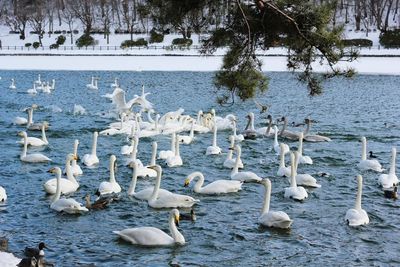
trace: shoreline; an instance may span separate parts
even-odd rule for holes
[[[219,70],[222,63],[222,55],[216,55],[208,56],[175,54],[157,55],[147,55],[143,54],[137,55],[128,54],[128,55],[93,54],[75,55],[77,54],[59,55],[45,55],[41,54],[17,55],[18,54],[8,55],[0,54],[0,70],[54,70],[63,71],[67,70],[88,71],[188,71],[211,72]],[[400,68],[395,67],[400,65],[400,56],[373,56],[369,55],[360,57],[354,62],[341,62],[338,66],[344,68],[350,67],[355,68],[358,74],[400,75]],[[259,56],[263,62],[262,71],[267,72],[288,72],[286,65],[286,56],[273,55]],[[316,72],[327,72],[327,66],[322,66],[317,63],[312,66]],[[41,56],[39,61],[36,56]]]

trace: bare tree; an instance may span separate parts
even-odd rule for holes
[[[33,5],[33,11],[30,17],[29,22],[32,28],[38,35],[39,42],[42,47],[42,39],[45,31],[44,30],[46,26],[47,22],[47,18],[45,8],[45,0],[36,0]]]
[[[104,39],[107,39],[107,44],[109,44],[110,26],[111,25],[112,13],[111,5],[110,1],[106,0],[100,0],[100,19],[104,33]]]
[[[69,5],[74,12],[76,17],[81,21],[84,27],[84,33],[88,35],[89,35],[92,29],[95,22],[94,11],[94,0],[69,0]]]
[[[124,22],[126,26],[127,30],[130,34],[130,39],[133,40],[133,38],[134,28],[137,23],[137,5],[136,0],[123,0],[121,1],[122,7],[122,14]]]
[[[27,23],[29,18],[29,14],[31,11],[32,5],[25,0],[14,0],[12,3],[12,7],[13,13],[11,13],[7,11],[5,14],[5,22],[8,27],[13,31],[19,32],[20,34],[20,38],[21,40],[25,40],[25,32]]]
[[[71,46],[74,42],[73,37],[73,28],[74,22],[76,18],[75,13],[68,4],[62,9],[61,16],[62,20],[67,23],[69,28],[70,34],[70,40]]]

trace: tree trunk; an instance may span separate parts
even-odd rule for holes
[[[359,31],[360,30],[361,18],[361,0],[355,0],[355,10],[356,8],[355,13],[356,13],[355,18],[356,27],[356,31]]]

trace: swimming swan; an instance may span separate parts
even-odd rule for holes
[[[298,162],[299,152],[297,151],[294,152],[295,156],[295,167],[296,183],[299,185],[310,187],[319,188],[322,186],[316,182],[318,181],[314,178],[314,177],[309,174],[298,174],[297,170],[298,168]]]
[[[328,142],[332,141],[330,138],[325,136],[313,134],[308,134],[310,128],[311,122],[311,120],[307,118],[306,117],[305,122],[307,126],[305,131],[304,132],[304,140],[310,142]]]
[[[399,183],[399,180],[396,174],[396,152],[397,152],[395,147],[392,147],[391,158],[391,162],[390,169],[388,174],[381,174],[379,177],[379,182],[383,188],[383,189],[387,189],[391,188]]]
[[[7,200],[7,196],[6,191],[1,185],[0,188],[0,202],[5,202]]]
[[[240,172],[238,171],[240,158],[241,156],[241,149],[239,145],[237,145],[236,144],[235,149],[237,152],[237,156],[236,160],[235,165],[231,173],[231,179],[233,180],[237,180],[245,182],[259,182],[263,179],[254,173],[249,171]]]
[[[109,164],[110,172],[110,176],[109,181],[105,181],[101,182],[99,186],[98,191],[100,194],[101,195],[116,193],[120,193],[121,192],[121,188],[119,184],[117,182],[115,178],[115,175],[116,157],[115,155],[111,155],[110,158],[110,166]]]
[[[299,154],[298,157],[298,161],[299,163],[308,164],[313,164],[313,160],[309,156],[305,156],[301,153],[303,153],[303,134],[301,131],[299,134],[299,145],[298,150],[297,150]]]
[[[361,137],[362,145],[362,155],[361,160],[358,164],[357,166],[361,171],[372,170],[378,172],[382,172],[383,170],[381,164],[375,159],[366,159],[366,139],[365,137]]]
[[[281,228],[286,229],[290,227],[293,222],[290,218],[285,212],[281,211],[270,211],[270,206],[271,188],[272,190],[271,182],[268,178],[261,180],[261,184],[263,184],[265,188],[265,190],[263,206],[260,217],[259,216],[258,222],[263,225],[268,227]]]
[[[295,200],[301,201],[308,197],[308,194],[304,188],[305,187],[297,186],[296,178],[295,177],[296,173],[295,166],[295,157],[293,153],[290,153],[291,163],[291,174],[290,187],[285,188],[284,198],[291,198]]]
[[[43,186],[46,193],[51,194],[56,194],[57,188],[57,184],[59,184],[60,189],[60,193],[64,195],[69,194],[74,192],[79,188],[79,184],[74,177],[71,170],[71,166],[70,165],[72,160],[76,160],[77,159],[75,155],[73,154],[68,154],[66,160],[66,172],[67,178],[61,178],[61,176],[58,182],[58,178],[54,178],[47,181]]]
[[[181,159],[179,147],[180,143],[179,140],[180,136],[178,135],[176,135],[175,146],[175,152],[174,156],[171,156],[166,159],[166,164],[167,162],[168,167],[173,167],[182,166],[183,164],[182,157]]]
[[[215,125],[213,128],[213,136],[212,145],[207,147],[206,154],[207,155],[216,155],[221,154],[221,149],[217,144],[217,128]]]
[[[171,236],[167,234],[163,231],[157,228],[153,227],[146,227],[128,228],[121,231],[112,231],[123,239],[135,245],[150,246],[171,246],[176,244],[183,245],[185,244],[185,240],[182,234],[178,230],[176,226],[179,225],[179,221],[180,217],[179,212],[176,208],[170,211],[169,220],[169,228]]]
[[[78,176],[83,174],[83,172],[81,168],[77,162],[78,156],[77,151],[79,143],[79,140],[76,139],[74,142],[74,148],[73,153],[76,159],[73,159],[71,165],[71,169],[72,173],[74,176]]]
[[[47,162],[52,161],[51,159],[44,155],[40,153],[37,153],[27,154],[27,144],[28,146],[27,139],[27,133],[24,131],[23,131],[19,133],[19,136],[22,136],[24,139],[24,144],[22,152],[20,156],[20,160],[24,162],[32,163]]]
[[[233,135],[230,135],[229,138],[230,143],[230,147],[228,148],[228,152],[227,157],[223,164],[224,167],[232,169],[233,168],[234,168],[236,162],[236,158],[233,158],[233,152],[235,144],[235,139]],[[238,168],[242,168],[244,167],[241,159],[240,158]]]
[[[280,176],[290,177],[291,175],[291,167],[289,166],[285,166],[285,154],[283,153],[281,154],[280,155],[280,161],[279,168],[277,172],[277,175]],[[282,146],[283,144],[284,143],[279,144]],[[284,149],[282,148],[281,148],[282,150]]]
[[[176,133],[172,133],[171,138],[171,149],[169,150],[161,150],[158,155],[158,158],[166,160],[168,157],[176,155],[175,154],[175,149]]]
[[[86,85],[87,88],[90,89],[97,90],[98,88],[98,79],[93,76],[92,75],[91,82],[91,83]]]
[[[56,193],[54,197],[50,206],[50,208],[59,212],[65,212],[69,214],[80,214],[88,211],[89,210],[85,207],[84,207],[79,203],[75,200],[71,198],[60,198],[61,194],[60,179],[61,181],[61,170],[58,166],[53,168],[48,171],[51,173],[55,173],[57,177],[57,186]]]
[[[345,220],[349,226],[358,226],[369,223],[369,218],[367,213],[361,206],[362,191],[362,187],[363,179],[361,175],[357,175],[357,181],[358,187],[356,199],[355,206],[353,209],[349,209],[346,213],[345,218]]]
[[[99,163],[99,160],[96,153],[97,145],[98,132],[96,130],[93,134],[93,138],[92,149],[91,154],[85,154],[83,157],[83,162],[86,166],[90,166],[89,167]]]
[[[198,181],[195,183],[194,188],[194,192],[201,194],[224,194],[228,193],[237,192],[242,189],[241,187],[243,183],[242,181],[228,180],[218,180],[214,181],[203,187],[204,181],[204,175],[200,172],[193,172],[185,179],[184,186],[187,187],[193,179],[198,178]]]
[[[274,126],[274,137],[273,150],[275,151],[277,155],[280,155],[282,150],[283,152],[283,154],[285,154],[289,153],[290,150],[288,145],[284,143],[278,143],[278,130],[277,126]]]
[[[246,126],[244,132],[243,130],[243,135],[245,139],[253,139],[257,138],[257,134],[258,135],[254,127],[254,113],[250,112],[246,117],[248,120],[248,122]]]
[[[49,144],[46,136],[45,129],[45,124],[42,124],[42,130],[41,128],[42,134],[42,138],[31,137],[27,137],[27,141],[28,145],[34,146],[37,147],[47,145]],[[18,144],[24,144],[24,139],[19,140],[21,141],[17,141]]]

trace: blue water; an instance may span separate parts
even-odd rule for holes
[[[0,125],[0,184],[7,189],[8,201],[0,210],[0,235],[9,238],[9,250],[22,258],[21,249],[44,241],[51,249],[46,252],[46,259],[60,266],[76,266],[90,264],[94,266],[164,265],[198,266],[323,265],[365,266],[370,265],[399,265],[399,202],[386,199],[377,184],[378,173],[364,172],[363,208],[369,213],[370,224],[359,228],[349,228],[344,221],[345,212],[355,204],[357,165],[360,158],[361,144],[358,137],[367,136],[369,150],[374,151],[385,168],[389,168],[391,147],[400,145],[400,97],[400,76],[356,76],[353,80],[335,79],[326,84],[324,95],[312,98],[307,95],[306,88],[287,73],[271,73],[270,89],[266,94],[258,97],[259,102],[271,105],[270,112],[274,118],[286,115],[290,121],[301,122],[307,115],[318,121],[310,130],[332,137],[331,143],[305,143],[303,152],[313,158],[314,165],[299,167],[299,172],[313,174],[323,187],[309,190],[309,197],[303,204],[283,198],[283,188],[288,186],[288,180],[275,176],[278,166],[278,158],[271,152],[272,140],[268,138],[242,142],[242,152],[245,168],[272,180],[271,210],[284,210],[294,221],[291,230],[281,231],[262,228],[256,223],[261,210],[264,188],[256,184],[245,184],[241,192],[223,196],[203,196],[195,194],[183,186],[184,177],[193,171],[203,171],[207,181],[229,178],[230,171],[222,167],[228,147],[228,132],[219,132],[218,141],[224,152],[222,156],[205,156],[206,147],[211,144],[211,134],[197,135],[195,143],[180,148],[184,166],[177,168],[164,168],[162,187],[175,192],[193,195],[202,200],[195,208],[197,219],[196,223],[181,221],[180,230],[187,240],[187,245],[168,248],[145,248],[133,246],[118,239],[111,231],[138,226],[156,226],[168,232],[168,210],[150,209],[145,202],[130,199],[125,195],[131,178],[131,170],[124,166],[124,158],[119,153],[120,147],[126,143],[125,136],[99,137],[98,142],[99,167],[89,169],[82,166],[84,174],[80,179],[80,189],[72,196],[81,203],[86,193],[94,193],[101,181],[108,180],[109,155],[117,155],[118,170],[116,176],[123,189],[122,199],[104,210],[90,212],[82,216],[59,215],[49,208],[50,199],[42,188],[42,184],[51,177],[46,171],[53,166],[63,166],[67,152],[71,154],[74,139],[80,139],[80,156],[90,151],[93,131],[105,129],[112,120],[101,115],[111,110],[111,104],[100,95],[112,92],[109,85],[118,77],[129,98],[140,93],[140,85],[144,84],[151,94],[148,98],[160,114],[183,107],[186,113],[195,116],[199,108],[206,111],[214,107],[220,116],[235,112],[239,119],[239,128],[244,128],[246,112],[253,111],[256,115],[256,127],[264,126],[264,121],[252,101],[238,102],[232,107],[225,108],[216,106],[212,83],[212,73],[191,72],[40,72],[43,80],[56,79],[56,90],[50,95],[40,93],[34,97],[26,93],[39,73],[34,71],[0,71]],[[20,148],[15,142],[22,127],[12,125],[12,118],[26,114],[20,110],[34,103],[41,107],[33,113],[35,122],[46,120],[52,124],[47,136],[51,145],[40,152],[53,159],[52,164],[24,164],[19,161]],[[146,164],[150,159],[151,139],[144,139],[140,141],[138,157]],[[99,92],[86,89],[92,75],[99,76]],[[164,136],[155,137],[161,150],[169,148],[169,138]],[[81,104],[88,114],[75,116],[72,112],[74,104]],[[153,183],[151,179],[138,180],[138,188]],[[17,91],[8,89],[11,78],[16,78]],[[318,172],[329,172],[331,177],[317,177]],[[52,105],[60,107],[63,112],[52,112]],[[39,132],[27,132],[31,136],[38,136]],[[293,149],[298,143],[288,142]]]

